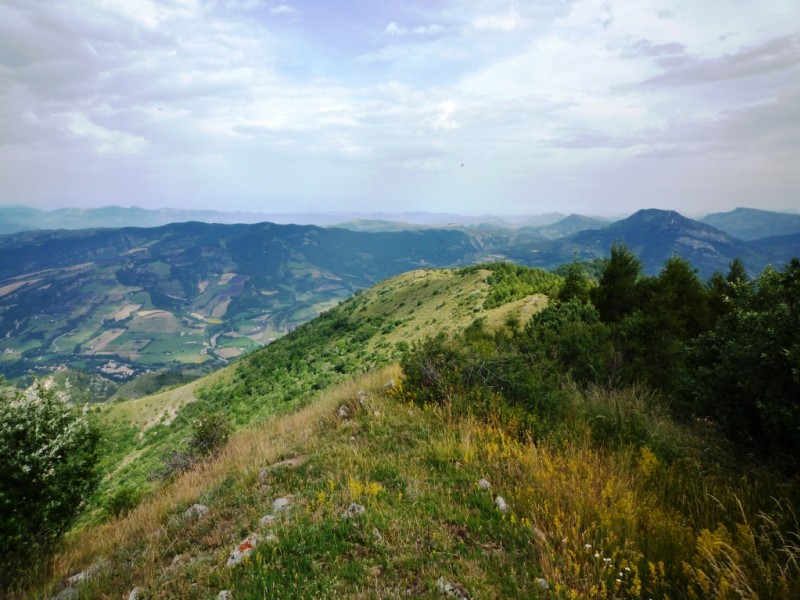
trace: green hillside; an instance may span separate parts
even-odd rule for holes
[[[410,272],[378,284],[208,378],[150,397],[106,405],[98,414],[108,437],[103,481],[93,507],[50,560],[26,571],[18,597],[38,597],[70,592],[77,598],[135,597],[144,598],[789,598],[800,593],[800,532],[794,509],[798,497],[792,369],[783,368],[797,357],[798,262],[749,282],[736,264],[727,276],[703,285],[682,260],[668,261],[658,276],[644,276],[634,256],[617,246],[594,284],[579,264],[565,269],[565,277],[509,264]],[[232,432],[215,451],[191,455],[192,444],[205,422]],[[727,386],[729,373],[745,374],[749,386],[740,399]],[[227,565],[234,548],[251,552],[239,565]],[[764,377],[771,383],[763,393],[756,388]],[[732,400],[728,407],[717,401],[719,393]],[[717,373],[693,368],[718,365]]]

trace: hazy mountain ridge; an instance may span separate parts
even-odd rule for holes
[[[519,245],[509,252],[509,257],[529,265],[551,268],[572,260],[589,260],[607,256],[608,250],[613,243],[623,243],[632,249],[643,262],[644,271],[649,274],[657,273],[667,259],[677,255],[687,259],[705,278],[716,271],[725,272],[733,258],[741,258],[752,273],[758,272],[770,261],[749,243],[736,239],[713,227],[685,217],[676,212],[653,209],[643,209],[629,217],[598,229],[582,231],[557,240]]]
[[[770,237],[800,234],[800,215],[796,214],[776,212],[750,208],[739,207],[729,212],[709,214],[698,220],[723,231],[734,237],[749,241]]]
[[[368,232],[300,225],[176,223],[155,228],[138,228],[42,231],[0,236],[0,370],[13,377],[34,365],[43,368],[64,363],[124,378],[144,369],[218,363],[263,345],[362,289],[391,275],[421,267],[445,267],[504,260],[551,269],[575,259],[588,260],[606,257],[613,243],[625,243],[641,258],[645,273],[656,274],[667,259],[679,254],[705,277],[716,271],[725,272],[733,258],[741,258],[752,275],[771,263],[779,266],[800,252],[800,236],[777,237],[747,242],[671,211],[647,209],[599,229],[584,229],[599,223],[576,214],[544,227],[510,229],[487,224],[463,228],[407,229]],[[572,229],[582,229],[558,239],[542,240],[543,230],[554,236]]]

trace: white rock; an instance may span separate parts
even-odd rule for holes
[[[536,579],[536,582],[541,589],[545,590],[549,590],[550,588],[549,584],[545,579],[540,577]]]
[[[349,519],[357,516],[364,513],[366,510],[366,508],[360,504],[352,503],[341,515],[341,519]]]
[[[338,408],[337,413],[338,417],[342,419],[345,419],[350,417],[350,413],[351,413],[350,409],[348,406],[343,404]]]
[[[479,489],[484,490],[489,490],[491,487],[490,483],[485,479],[479,479],[477,483]]]
[[[377,528],[373,528],[372,534],[374,539],[377,541],[382,541],[382,535],[378,529]]]
[[[67,581],[69,586],[75,586],[84,582],[93,576],[99,571],[105,568],[109,564],[107,560],[102,560],[87,568],[87,569],[68,578]]]
[[[293,499],[289,496],[277,498],[273,501],[272,506],[273,512],[279,512],[287,510],[293,505]]]
[[[200,519],[206,515],[209,511],[208,507],[202,504],[195,503],[184,512],[184,519]]]
[[[502,497],[503,496],[497,496],[495,499],[495,503],[497,507],[498,510],[502,513],[507,513],[508,511],[508,507],[505,501]]]
[[[456,583],[452,583],[444,579],[444,577],[440,577],[437,581],[437,588],[441,594],[461,599],[462,600],[468,600],[470,597],[463,585]]]
[[[127,600],[141,600],[144,596],[145,591],[143,587],[137,585],[130,593]]]
[[[59,592],[56,596],[52,597],[51,600],[68,600],[74,597],[79,594],[79,589],[71,587],[67,587]]]
[[[233,596],[232,592],[229,590],[222,590],[218,593],[217,600],[232,600]]]
[[[259,481],[263,483],[269,474],[276,470],[285,469],[294,469],[303,465],[307,460],[307,458],[303,456],[296,456],[298,457],[289,458],[275,463],[269,466],[261,468],[259,472]]]
[[[255,548],[262,542],[272,542],[278,540],[275,536],[270,534],[264,537],[259,536],[254,533],[252,533],[236,546],[229,556],[227,563],[227,567],[233,567],[238,565],[246,558],[251,555]]]

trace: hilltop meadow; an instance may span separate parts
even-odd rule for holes
[[[668,259],[657,274],[645,275],[634,253],[615,245],[608,260],[568,264],[551,271],[498,262],[452,270],[418,270],[391,278],[357,294],[276,341],[203,378],[141,398],[94,405],[87,413],[74,412],[57,385],[4,394],[2,421],[7,429],[21,405],[56,411],[81,435],[70,438],[83,462],[41,477],[66,505],[58,510],[35,503],[38,462],[14,480],[25,434],[2,435],[3,587],[9,598],[459,598],[785,598],[800,597],[797,450],[800,445],[800,260],[750,277],[739,261],[704,281],[682,258]],[[77,500],[58,487],[67,481],[85,483]],[[23,487],[27,504],[12,490]]]

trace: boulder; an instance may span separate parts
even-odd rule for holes
[[[128,596],[128,600],[142,600],[145,596],[145,589],[140,586],[135,586]]]
[[[286,496],[275,499],[272,503],[272,509],[274,513],[277,513],[288,510],[290,509],[293,503],[293,496]]]
[[[266,542],[277,542],[277,537],[271,534],[262,537],[252,533],[236,546],[229,556],[227,563],[227,567],[235,567],[252,554],[255,548],[260,544]]]

